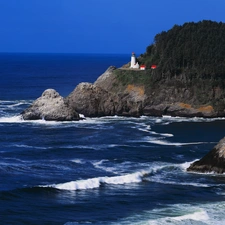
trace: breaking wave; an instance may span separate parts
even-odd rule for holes
[[[69,191],[82,190],[98,188],[102,185],[107,184],[118,185],[134,183],[138,183],[142,182],[144,176],[145,176],[150,172],[142,171],[140,172],[138,172],[130,174],[118,176],[111,177],[107,177],[89,178],[91,179],[73,181],[59,184],[55,184],[42,186],[39,187],[49,187],[58,189],[63,190],[71,190]]]
[[[169,142],[164,140],[160,140],[152,139],[154,140],[150,140],[147,142],[154,144],[160,145],[173,146],[178,146],[193,145],[197,145],[204,144],[207,142],[197,142],[181,143],[176,142],[172,143],[174,142]]]
[[[19,116],[4,117],[0,117],[0,123],[20,123],[25,121],[23,119],[22,116],[19,115]]]

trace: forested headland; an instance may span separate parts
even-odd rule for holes
[[[148,46],[145,53],[139,58],[140,63],[146,64],[148,68],[153,64],[157,64],[157,76],[160,77],[170,78],[181,74],[188,80],[199,78],[206,79],[210,79],[220,81],[224,85],[225,71],[225,23],[219,23],[207,20],[204,20],[197,23],[191,22],[183,24],[182,26],[176,25],[170,30],[161,32],[155,36],[153,44]]]
[[[47,108],[43,106],[43,101],[52,108],[53,99],[48,99],[50,103],[46,103],[45,94],[39,99],[29,108],[22,113],[23,119],[44,118],[42,117],[56,120],[55,114],[58,114],[57,120],[72,120],[77,115],[82,114],[87,117],[112,116],[116,115],[123,116],[164,116],[162,115],[189,117],[225,117],[225,23],[209,21],[204,20],[197,23],[191,22],[183,24],[182,26],[176,25],[171,29],[160,33],[156,35],[152,44],[147,47],[146,52],[138,58],[139,64],[146,64],[147,70],[129,69],[129,63],[123,67],[118,69],[112,66],[93,83],[80,83],[69,96],[61,100],[65,110],[63,112],[61,107],[55,107],[52,115],[49,116]],[[157,65],[156,69],[150,69],[153,64]],[[66,118],[61,115],[69,115]],[[56,96],[52,94],[47,96]]]

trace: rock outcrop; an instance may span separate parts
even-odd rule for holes
[[[117,68],[114,66],[110,66],[102,75],[98,77],[98,79],[94,82],[94,86],[95,85],[102,88],[102,89],[107,90],[111,90],[112,88],[113,83],[117,82],[116,81],[116,77],[114,73],[113,73]]]
[[[65,100],[74,110],[88,117],[115,116],[113,115],[124,116],[138,116],[142,115],[142,103],[144,99],[144,88],[142,87],[132,85],[128,85],[126,89],[114,88],[117,81],[114,71],[116,67],[111,66],[98,78],[94,84],[88,83],[80,83],[74,90]]]
[[[207,173],[214,172],[220,174],[221,174],[225,172],[225,136],[224,138],[220,140],[218,144],[208,153],[201,159],[191,164],[187,171],[194,172]]]
[[[215,112],[213,107],[209,105],[205,106],[197,107],[193,107],[189,104],[184,103],[180,102],[176,102],[174,103],[164,103],[156,105],[146,105],[143,110],[143,114],[147,116],[160,116],[167,115],[171,116],[190,117],[204,117],[206,118],[220,116]]]
[[[55,121],[67,121],[78,120],[80,119],[79,114],[70,107],[66,103],[62,97],[53,89],[48,89],[43,92],[43,93],[41,97],[34,101],[32,105],[24,111],[21,113],[24,120],[36,120],[41,119]]]
[[[119,115],[124,116],[138,116],[142,115],[151,116],[160,116],[164,115],[188,117],[225,117],[225,83],[224,85],[225,71],[224,50],[221,43],[225,43],[224,35],[218,36],[218,33],[225,34],[225,24],[206,20],[195,23],[186,23],[180,27],[176,25],[171,29],[156,35],[154,39],[154,43],[147,47],[147,51],[138,58],[138,63],[146,65],[146,70],[129,69],[129,63],[119,69],[112,66],[107,69],[106,72],[99,77],[94,84],[86,83],[80,83],[68,97],[63,98],[58,95],[49,101],[43,96],[28,109],[23,112],[24,119],[34,119],[41,118],[59,120],[70,120],[79,119],[78,113],[83,114],[88,117]],[[156,69],[151,69],[153,64],[157,64]],[[199,45],[204,38],[204,45]],[[214,57],[212,61],[212,54]]]
[[[149,116],[164,116],[162,115],[189,117],[214,117],[225,116],[225,112],[223,104],[224,95],[222,91],[216,94],[203,89],[200,91],[192,86],[184,88],[185,82],[178,79],[172,81],[162,80],[158,82],[152,81],[154,75],[149,71],[132,71],[128,69],[117,69],[111,65],[93,84],[89,83],[81,83],[65,98],[61,97],[55,90],[49,89],[44,92],[41,97],[36,100],[31,106],[22,113],[23,119],[28,120],[41,119],[50,120],[63,121],[80,120],[79,113],[87,117],[91,117],[112,116],[116,115],[121,116],[130,116],[137,117],[142,115]],[[143,81],[144,79],[148,82]],[[208,103],[209,101],[212,105]]]
[[[79,112],[79,113],[89,117],[94,117],[107,116],[114,115],[115,113],[115,103],[116,99],[114,99],[112,95],[103,89],[93,84],[89,83],[80,83],[75,89],[66,99],[67,104],[70,105],[73,110]]]

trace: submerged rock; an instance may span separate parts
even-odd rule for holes
[[[225,171],[225,136],[224,138],[220,140],[218,144],[208,153],[201,159],[191,164],[187,171],[205,173],[214,172],[220,174],[224,173]]]
[[[79,120],[80,118],[78,113],[72,109],[65,103],[64,98],[60,96],[58,92],[57,92],[53,89],[48,89],[43,92],[43,93],[41,97],[34,101],[32,105],[21,113],[22,116],[24,120],[36,120],[41,119],[55,121],[66,121]]]

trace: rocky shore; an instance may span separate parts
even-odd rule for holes
[[[156,82],[136,82],[141,76],[146,77],[153,75],[147,71],[124,71],[111,66],[93,83],[81,83],[65,98],[59,95],[55,90],[49,89],[44,92],[41,97],[34,101],[30,107],[21,113],[25,121],[26,120],[44,119],[49,120],[63,121],[80,120],[79,114],[83,114],[85,117],[120,116],[127,116],[138,117],[142,115],[149,116],[160,116],[164,115],[188,117],[216,117],[225,116],[224,108],[217,108],[212,104],[214,95],[215,99],[222,98],[224,93],[220,90],[208,92],[208,90],[202,90],[201,94],[192,87],[188,87],[181,77],[174,80],[163,80]],[[122,77],[127,79],[125,82],[120,80]],[[128,79],[134,75],[132,82]],[[200,101],[197,94],[202,96]],[[129,73],[134,73],[130,77]],[[205,96],[202,101],[203,96]]]
[[[80,83],[67,97],[63,98],[59,93],[52,89],[48,89],[44,91],[41,97],[34,101],[32,105],[21,113],[24,120],[35,120],[39,119],[59,121],[71,121],[83,119],[79,116],[82,114],[86,117],[115,116],[113,115],[138,117],[142,115],[149,116],[160,116],[164,115],[190,117],[214,117],[225,116],[224,108],[219,107],[218,109],[212,104],[205,104],[209,102],[213,103],[213,96],[217,99],[223,99],[223,91],[217,89],[217,93],[212,91],[212,95],[208,92],[204,94],[205,90],[202,90],[203,100],[203,106],[196,96],[193,88],[184,88],[184,84],[177,88],[177,85],[169,86],[167,81],[162,82],[154,82],[154,85],[137,82],[121,82],[120,77],[125,72],[112,66],[96,80],[94,84],[90,83]],[[204,173],[213,172],[221,174],[225,172],[225,138],[223,138],[209,153],[200,160],[191,164],[187,171],[192,172],[200,172]],[[138,81],[138,76],[145,75],[142,73],[133,71]],[[210,101],[207,99],[210,95]]]
[[[219,174],[221,174],[225,172],[225,136],[224,138],[220,140],[218,144],[208,153],[201,159],[191,164],[187,171],[192,172],[209,173],[213,172]]]
[[[43,92],[43,93],[41,97],[34,101],[32,105],[24,111],[22,112],[22,116],[24,120],[36,120],[41,119],[53,121],[66,121],[79,120],[79,114],[68,106],[64,98],[59,95],[59,93],[52,89],[48,89]]]

